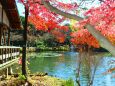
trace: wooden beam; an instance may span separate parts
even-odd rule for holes
[[[13,49],[17,48],[18,49],[22,47],[10,46],[0,46],[0,49],[5,48],[12,48],[10,49],[15,48]]]
[[[7,9],[5,10],[12,11],[16,11],[16,7],[15,9]]]
[[[2,9],[2,13],[1,18],[2,18],[1,22],[3,23],[3,6]]]

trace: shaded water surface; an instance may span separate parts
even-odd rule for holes
[[[76,80],[76,73],[78,65],[78,61],[77,61],[79,56],[77,52],[54,52],[56,53],[52,52],[42,52],[42,54],[35,53],[31,55],[29,60],[30,64],[29,63],[29,68],[32,73],[41,72],[49,73],[47,74],[53,76],[64,79],[68,79],[73,78],[71,79]],[[101,58],[99,63],[96,69],[93,85],[94,86],[115,86],[115,71],[113,71],[110,73],[105,72],[110,68],[114,68],[115,66],[115,57],[106,57],[100,54],[99,57],[99,58],[102,57],[104,58]],[[80,71],[80,80],[81,86],[87,86],[87,83],[90,78],[87,74],[89,70],[87,66],[82,65],[81,67],[82,71]],[[43,55],[43,53],[50,53],[50,55],[48,54]],[[92,66],[91,69],[94,69]]]

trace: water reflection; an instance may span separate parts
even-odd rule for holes
[[[82,86],[83,83],[83,86],[92,86],[93,84],[94,79],[96,71],[98,66],[102,60],[103,59],[102,56],[98,55],[96,55],[92,52],[93,53],[83,52],[81,53],[79,53],[79,55],[77,59],[77,70],[76,77],[76,81],[79,86]]]
[[[114,86],[115,82],[114,78],[110,77],[112,76],[112,72],[111,74],[102,74],[106,71],[112,66],[107,64],[109,63],[108,62],[114,59],[115,59],[115,58],[110,57],[106,57],[102,56],[105,54],[89,54],[85,52],[80,54],[79,54],[75,52],[56,52],[62,55],[58,57],[39,57],[37,54],[32,57],[37,57],[35,58],[31,58],[29,59],[30,63],[29,67],[32,73],[39,72],[47,72],[49,75],[54,76],[65,79],[67,79],[71,78],[82,86],[112,86],[112,85]],[[52,53],[54,52],[49,52]],[[114,66],[115,68],[115,65]]]

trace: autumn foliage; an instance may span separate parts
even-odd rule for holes
[[[113,0],[104,0],[106,1],[102,3],[101,6],[100,6],[96,8],[92,8],[85,13],[85,16],[88,16],[88,18],[82,21],[77,24],[76,25],[76,29],[77,27],[78,31],[74,32],[71,34],[72,38],[71,40],[75,45],[80,44],[92,46],[98,48],[100,47],[99,42],[89,33],[87,29],[84,28],[86,24],[90,23],[92,25],[103,34],[107,38],[115,45],[115,1]]]
[[[92,46],[96,48],[99,48],[99,44],[97,40],[89,33],[87,29],[84,29],[80,30],[76,32],[71,33],[71,38],[72,36],[71,41],[74,45],[78,45],[79,44]]]
[[[77,30],[71,33],[71,38],[72,36],[71,42],[76,45],[80,44],[92,46],[98,48],[100,47],[99,42],[88,32],[87,28],[84,27],[88,24],[94,25],[92,26],[96,27],[94,28],[101,32],[101,34],[102,34],[114,44],[115,44],[115,0],[103,0],[103,1],[99,7],[89,9],[84,15],[88,17],[87,18],[79,22],[75,23],[76,28]],[[45,8],[44,4],[43,6],[41,0],[28,0],[28,1],[25,5],[24,0],[18,0],[21,2],[26,6],[27,4],[29,5],[30,13],[29,18],[29,22],[30,22],[35,25],[36,29],[41,30],[48,31],[48,32],[52,30],[52,32],[51,32],[56,38],[59,42],[64,42],[66,35],[63,33],[62,33],[60,29],[64,30],[62,29],[68,28],[64,26],[61,26],[60,23],[64,21],[65,18],[57,14],[56,14]],[[74,8],[74,10],[79,8],[77,7],[79,7],[77,3],[66,3],[60,2],[57,0],[45,0],[52,3],[52,5],[58,8],[60,8],[66,12],[72,11]],[[53,28],[58,28],[56,29]],[[59,29],[60,30],[56,30],[58,29]]]

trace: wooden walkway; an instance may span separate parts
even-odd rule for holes
[[[12,65],[19,60],[18,59],[18,58],[20,54],[20,47],[8,46],[0,46],[0,70],[4,69]]]

